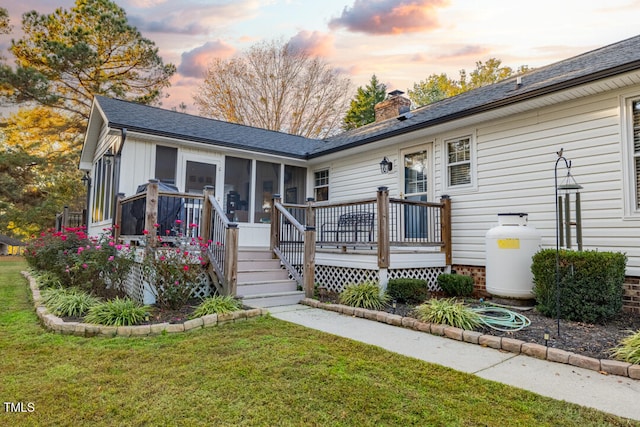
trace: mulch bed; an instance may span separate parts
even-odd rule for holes
[[[513,338],[526,342],[539,344],[599,359],[611,359],[610,350],[619,344],[620,340],[640,330],[640,316],[627,313],[622,313],[614,319],[608,321],[604,324],[590,324],[565,320],[560,319],[560,332],[559,336],[557,319],[547,317],[539,313],[534,309],[514,309],[513,310],[525,316],[531,321],[531,325],[519,331],[513,332],[504,332],[485,327],[478,330],[484,334]],[[402,316],[415,317],[413,310],[415,306],[397,303],[395,313]],[[328,295],[321,299],[325,302],[338,303],[337,295]],[[545,331],[549,332],[549,340],[545,342]],[[393,307],[388,307],[386,312],[394,313]]]

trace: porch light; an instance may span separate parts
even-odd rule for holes
[[[84,175],[82,176],[81,180],[83,184],[83,185],[88,186],[88,185],[90,182],[90,180],[89,171],[86,171]]]
[[[380,163],[380,169],[382,174],[386,174],[392,171],[392,162],[385,156],[381,162]]]
[[[108,164],[111,164],[112,158],[113,160],[114,155],[110,147],[105,153],[103,156],[105,158],[105,162]]]

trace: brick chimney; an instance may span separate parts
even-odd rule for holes
[[[388,94],[387,99],[379,103],[374,106],[375,116],[375,121],[377,122],[396,117],[408,112],[410,110],[411,102],[408,98],[401,96],[405,93],[398,90],[394,90]]]

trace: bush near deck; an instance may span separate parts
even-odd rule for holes
[[[560,317],[568,320],[592,323],[600,323],[612,318],[621,312],[623,301],[623,288],[627,258],[624,254],[612,252],[580,251],[560,250],[559,255],[559,261]],[[556,306],[556,249],[544,249],[534,255],[531,269],[534,277],[534,292],[537,304],[537,308],[541,313],[550,317],[557,317]]]

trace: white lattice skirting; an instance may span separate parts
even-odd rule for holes
[[[125,283],[125,291],[130,298],[142,304],[155,304],[155,293],[150,282],[150,278],[145,274],[141,263],[135,263]],[[212,295],[212,285],[209,277],[207,273],[203,271],[198,277],[198,281],[191,296],[194,298],[203,298]]]
[[[317,265],[315,273],[315,282],[320,286],[325,288],[330,291],[339,293],[343,291],[345,286],[352,283],[361,283],[369,281],[378,283],[380,279],[379,270],[330,266],[322,265]],[[427,281],[429,291],[438,291],[440,289],[437,283],[437,277],[446,271],[446,267],[427,267],[423,268],[388,269],[388,279],[409,278],[421,279]]]

